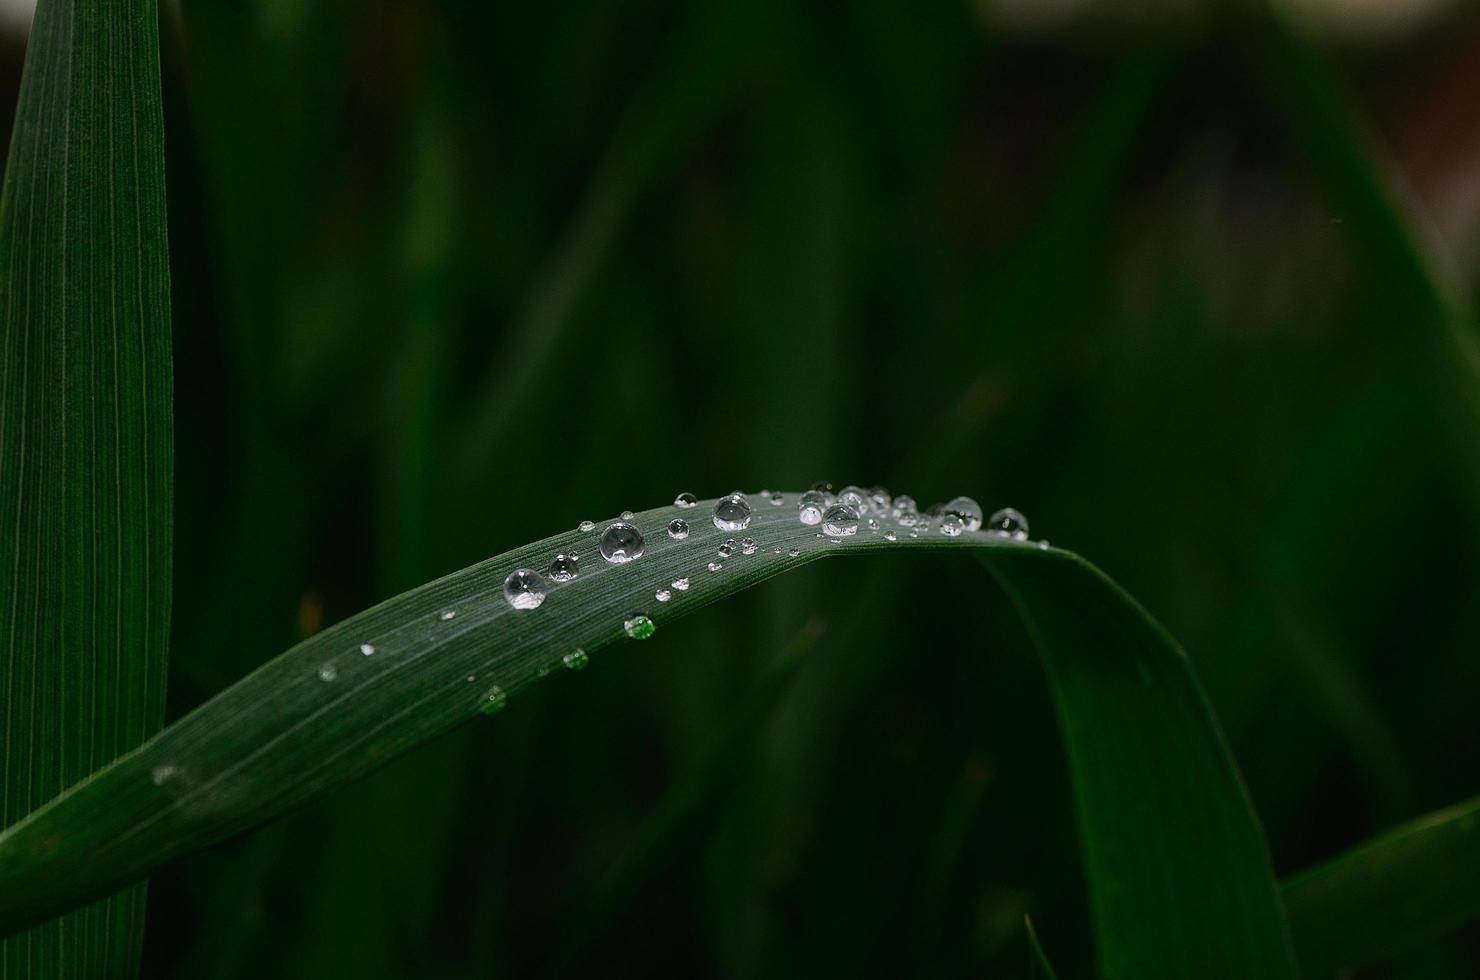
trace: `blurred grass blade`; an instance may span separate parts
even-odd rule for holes
[[[1030,949],[1032,976],[1037,980],[1057,980],[1057,976],[1042,947],[1030,917],[1025,917],[1024,921],[1026,933]]]
[[[1102,975],[1107,978],[1192,977],[1294,977],[1294,961],[1263,835],[1222,734],[1185,655],[1161,626],[1105,575],[1082,561],[1009,562],[988,551],[982,556],[1014,602],[1045,664],[1058,711],[1075,799]]]
[[[171,371],[161,109],[156,8],[150,0],[40,0],[31,34],[0,207],[0,504],[0,568],[4,568],[0,629],[0,824],[7,825],[142,740],[162,721],[170,596],[171,500]],[[0,943],[0,976],[125,976],[136,972],[142,931],[143,886]]]
[[[1388,955],[1426,943],[1480,916],[1480,798],[1475,798],[1408,823],[1283,883],[1282,892],[1302,970],[1310,978],[1330,977],[1341,968],[1359,968]]]
[[[0,930],[12,930],[144,875],[167,859],[262,822],[497,704],[557,667],[579,648],[587,654],[643,631],[639,613],[661,622],[819,557],[855,552],[963,549],[982,554],[1016,600],[1047,664],[1070,754],[1106,977],[1204,976],[1291,977],[1293,961],[1262,837],[1226,748],[1184,657],[1156,623],[1104,575],[1071,553],[977,531],[951,537],[899,528],[895,542],[879,531],[829,539],[797,521],[794,495],[773,507],[759,500],[747,531],[758,547],[717,560],[717,549],[733,532],[715,528],[707,500],[694,510],[660,507],[632,518],[647,536],[644,555],[627,565],[601,562],[593,532],[569,532],[531,544],[401,595],[309,639],[233,686],[129,756],[98,773],[0,837]],[[518,567],[544,569],[557,552],[585,555],[578,578],[554,584],[539,610],[513,610],[500,593],[506,576]],[[693,530],[683,541],[663,533],[670,518],[686,515]]]

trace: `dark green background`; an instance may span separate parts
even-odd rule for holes
[[[1116,578],[1183,641],[1206,682],[1285,875],[1403,819],[1474,794],[1480,748],[1480,498],[1472,376],[1457,368],[1425,283],[1454,283],[1462,314],[1479,271],[1480,17],[1459,12],[1358,42],[1294,36],[1261,19],[1208,15],[1163,22],[1095,15],[1029,34],[969,5],[585,2],[520,5],[183,0],[162,22],[176,351],[176,599],[169,702],[173,718],[312,630],[429,578],[589,518],[695,493],[840,482],[880,483],[930,502],[960,493],[1027,511],[1036,534],[1081,552]],[[181,976],[538,976],[558,955],[589,976],[1028,976],[1027,913],[1062,977],[1087,976],[1092,955],[1066,776],[1046,687],[1010,607],[972,561],[908,556],[815,564],[613,653],[285,821],[172,866],[152,880],[145,972]],[[577,949],[583,905],[773,660],[817,617],[827,628],[761,726],[725,757],[718,792],[663,848],[640,893]],[[1480,948],[1473,930],[1373,971],[1372,976],[1474,977]],[[1376,173],[1429,251],[1408,266],[1361,171]],[[21,51],[13,39],[3,59],[11,106]],[[1362,155],[1332,148],[1350,126]]]

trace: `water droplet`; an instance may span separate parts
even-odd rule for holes
[[[919,524],[923,519],[915,510],[911,509],[898,511],[896,518],[898,524],[903,527],[913,527]]]
[[[1050,544],[1046,538],[1038,542],[1038,546],[1040,550],[1049,550]]]
[[[1029,525],[1025,516],[1020,512],[1012,508],[1004,508],[993,513],[990,518],[988,524],[990,530],[998,534],[1007,536],[1019,541],[1027,539],[1029,532]]]
[[[620,520],[629,521],[634,518],[635,514],[629,510],[625,510],[619,514]]]
[[[947,514],[955,514],[959,516],[967,531],[978,531],[982,525],[983,509],[974,499],[964,496],[957,496],[944,505],[943,512]]]
[[[676,507],[683,508],[690,508],[695,506],[697,502],[695,495],[689,492],[681,492],[675,498],[673,502]]]
[[[811,485],[808,491],[820,493],[825,497],[831,496],[834,488],[832,482],[825,480],[820,480]]]
[[[839,538],[853,535],[857,532],[859,524],[859,511],[853,506],[841,502],[828,509],[822,521],[823,533],[832,538]],[[840,494],[840,501],[844,495]]]
[[[667,532],[670,538],[677,540],[681,540],[686,539],[689,535],[689,525],[687,521],[682,518],[674,518],[668,525]]]
[[[914,498],[908,495],[901,495],[894,498],[892,504],[894,512],[898,516],[908,512],[913,512],[918,510],[918,506]]]
[[[679,591],[686,591],[689,587],[689,579],[686,577],[682,577],[674,580],[671,584],[673,588]]]
[[[870,488],[868,500],[869,507],[876,513],[882,514],[889,511],[893,500],[887,489],[881,486]]]
[[[654,597],[659,602],[666,602],[670,600],[672,596],[672,594],[670,590],[666,588],[660,588],[655,591]]]
[[[325,664],[318,670],[318,676],[320,680],[327,683],[335,681],[337,677],[337,668],[332,664]]]
[[[757,545],[753,538],[745,537],[740,543],[742,554],[747,555],[751,555],[755,553],[757,549]]]
[[[480,712],[487,714],[493,714],[504,708],[507,702],[506,692],[500,687],[496,685],[489,688],[483,695],[480,701],[479,708]]]
[[[800,556],[800,550],[795,548],[791,548],[788,553],[789,557],[796,558]]]
[[[623,628],[627,636],[634,639],[641,640],[649,638],[655,633],[656,625],[648,616],[641,614],[636,614],[624,621]]]
[[[799,519],[803,525],[813,526],[821,522],[824,511],[828,504],[826,494],[813,488],[800,496],[798,504]]]
[[[838,504],[851,506],[860,515],[868,509],[868,491],[856,485],[848,485],[838,492],[836,499]]]
[[[749,526],[752,515],[752,509],[747,499],[740,493],[732,493],[716,502],[713,513],[713,522],[718,529],[729,531],[739,531]]]
[[[866,526],[869,531],[876,532],[879,530],[880,526],[879,522],[873,516],[866,519]]]
[[[467,683],[472,683],[476,681],[476,674],[468,674],[465,679]]]
[[[564,655],[562,661],[565,667],[572,670],[580,670],[587,666],[589,659],[587,653],[580,647]]]
[[[724,558],[729,557],[734,551],[736,544],[735,539],[729,539],[719,546],[718,551],[719,557]]]
[[[596,526],[595,523],[589,520],[584,520],[579,524],[578,529],[583,532],[589,532],[594,530]]]
[[[955,537],[961,535],[965,529],[965,524],[961,517],[954,513],[949,513],[941,518],[940,525],[940,532],[944,535],[951,537]]]
[[[573,553],[569,554],[562,553],[555,556],[552,560],[549,567],[549,575],[552,580],[558,583],[567,582],[577,577],[579,573],[579,556]]]
[[[528,610],[536,608],[542,604],[546,597],[546,587],[543,578],[532,569],[522,568],[516,570],[506,577],[503,586],[503,595],[510,606],[517,610]]]
[[[772,506],[781,506],[784,502],[784,495],[778,491],[770,494],[768,498],[769,502]]]
[[[370,643],[362,643],[359,647],[360,653],[365,656],[373,656],[377,649]]]
[[[449,609],[442,611],[439,615],[439,619],[442,621],[449,621],[456,617],[456,610]]]
[[[155,786],[159,786],[175,776],[178,771],[174,764],[164,763],[154,767],[151,773],[151,780]]]
[[[887,541],[892,542],[896,541],[897,537],[896,533],[892,531],[887,531],[889,532],[885,532],[884,537]]]
[[[722,563],[712,561],[708,563],[707,567],[710,572],[719,572],[723,567]]]
[[[603,558],[610,563],[619,564],[634,560],[642,555],[644,550],[644,536],[634,525],[621,521],[610,524],[603,532],[598,541],[598,549]]]

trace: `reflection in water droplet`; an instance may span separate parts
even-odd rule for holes
[[[645,541],[643,535],[634,525],[621,521],[610,524],[603,532],[598,541],[598,549],[603,558],[610,563],[619,564],[634,560],[643,554]]]
[[[697,499],[694,494],[687,492],[681,492],[674,499],[674,505],[680,508],[690,508],[696,505]]]
[[[660,602],[666,602],[670,600],[672,596],[671,590],[664,588],[659,588],[654,595],[656,600]]]
[[[732,493],[716,502],[713,513],[713,522],[718,529],[729,531],[736,531],[745,529],[751,523],[752,509],[747,499],[739,493]]]
[[[960,518],[966,530],[975,531],[981,529],[983,512],[981,507],[974,499],[964,496],[957,496],[944,505],[943,512],[947,514],[955,514]]]
[[[853,535],[857,532],[859,525],[859,512],[855,506],[841,502],[828,509],[824,517],[822,525],[823,533],[832,538],[839,538]],[[843,494],[838,498],[842,500]]]
[[[377,649],[370,643],[362,643],[359,647],[360,653],[365,656],[373,656]]]
[[[550,564],[549,569],[550,578],[557,583],[567,582],[577,577],[579,573],[579,560],[576,554],[562,554],[555,555]]]
[[[804,525],[813,526],[821,522],[824,511],[827,506],[827,498],[820,490],[810,490],[799,497],[798,508],[799,521]]]
[[[687,591],[690,584],[688,577],[682,577],[677,579],[676,579],[671,583],[673,588],[679,591]]]
[[[589,532],[594,530],[596,526],[595,523],[589,520],[585,520],[579,524],[578,529],[583,532]]]
[[[337,668],[332,664],[325,664],[318,670],[318,676],[322,682],[333,682],[337,677]]]
[[[989,529],[998,534],[1008,536],[1016,540],[1025,540],[1029,533],[1029,526],[1027,518],[1020,512],[1012,508],[1004,508],[993,513],[988,522]]]
[[[948,513],[941,518],[940,525],[940,532],[944,535],[951,537],[955,537],[961,535],[965,529],[965,525],[962,519],[958,514],[952,513]]]
[[[562,661],[565,667],[572,670],[578,670],[583,668],[588,664],[589,660],[588,656],[582,648],[576,648],[576,649],[564,655]]]
[[[492,714],[501,710],[507,704],[507,694],[501,687],[495,685],[489,688],[483,695],[480,701],[479,710],[486,714]]]
[[[542,577],[531,569],[523,568],[514,571],[505,580],[503,586],[503,596],[510,606],[517,610],[530,610],[539,607],[546,598],[546,587]]]
[[[687,521],[681,518],[675,518],[669,524],[667,530],[669,537],[675,540],[681,540],[686,539],[689,535],[689,526]]]
[[[647,615],[637,614],[624,621],[623,627],[626,634],[631,638],[640,640],[649,638],[655,633],[656,625]]]

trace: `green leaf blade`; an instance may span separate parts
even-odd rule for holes
[[[43,0],[35,15],[0,208],[0,433],[0,564],[7,582],[0,618],[0,825],[9,825],[55,794],[140,742],[162,722],[170,603],[171,493],[171,366],[161,111],[155,6],[143,0],[90,4]],[[142,887],[0,944],[0,975],[130,975],[136,971],[143,916]]]

